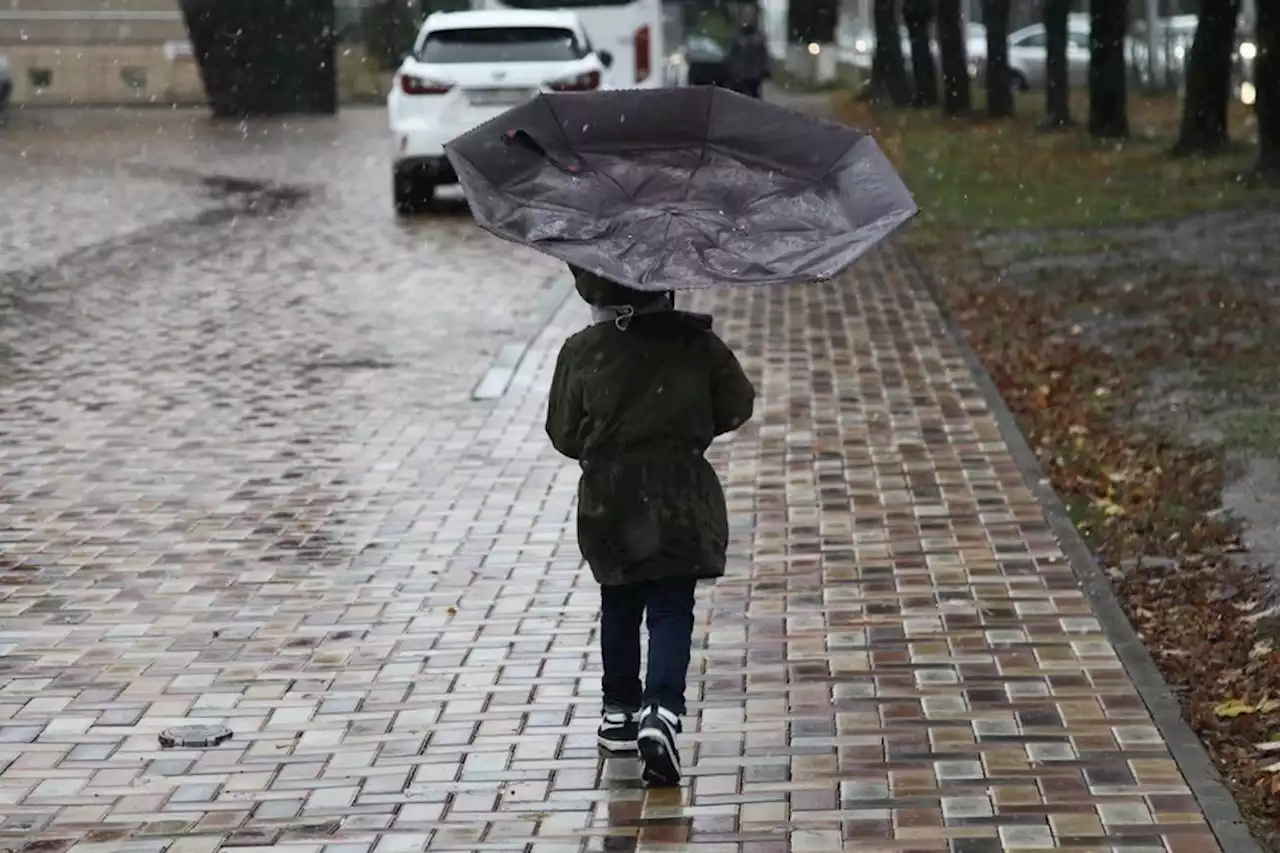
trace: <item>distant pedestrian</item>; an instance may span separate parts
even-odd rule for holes
[[[725,498],[718,476],[703,454],[716,436],[736,430],[752,416],[755,391],[732,351],[712,330],[711,317],[674,310],[669,294],[640,292],[573,267],[578,292],[593,308],[594,324],[572,336],[560,351],[550,392],[547,432],[557,451],[581,463],[577,527],[581,551],[602,591],[600,636],[603,660],[603,710],[597,739],[602,748],[615,752],[639,751],[644,763],[644,780],[651,785],[677,785],[682,775],[676,739],[686,707],[686,679],[690,660],[696,582],[724,575],[729,531]],[[647,674],[642,686],[640,629],[646,618],[649,637]]]
[[[751,97],[761,98],[763,82],[771,77],[771,61],[767,41],[759,26],[759,11],[756,5],[749,3],[743,6],[740,13],[740,27],[730,47],[727,62],[729,88]]]

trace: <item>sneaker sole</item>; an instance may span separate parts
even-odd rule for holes
[[[638,745],[637,741],[626,741],[613,739],[598,735],[597,741],[600,748],[606,751],[614,753],[634,753],[638,751]]]
[[[656,733],[647,737],[643,733],[638,739],[638,748],[644,763],[642,778],[644,782],[650,785],[662,787],[670,787],[679,785],[681,775],[677,764],[661,735]]]

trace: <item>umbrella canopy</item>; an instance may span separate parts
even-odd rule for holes
[[[542,94],[453,140],[445,149],[477,220],[487,230],[633,288],[651,291],[820,280],[833,277],[918,212],[910,193],[871,137],[850,127],[818,119],[719,88],[683,88]]]

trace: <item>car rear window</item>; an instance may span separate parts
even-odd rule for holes
[[[585,53],[572,30],[549,27],[487,27],[481,28],[437,30],[428,33],[419,54],[419,60],[426,63],[542,62],[565,61],[581,58]]]

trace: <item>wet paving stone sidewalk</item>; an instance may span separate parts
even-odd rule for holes
[[[572,523],[577,470],[550,449],[541,426],[556,349],[588,316],[572,299],[535,338],[503,398],[476,402],[469,394],[499,343],[532,328],[529,303],[505,299],[506,283],[550,269],[454,220],[407,232],[339,207],[302,207],[285,222],[238,222],[211,247],[182,237],[138,257],[120,255],[69,299],[78,322],[46,313],[0,335],[16,371],[0,383],[0,849],[36,853],[208,853],[262,849],[300,853],[687,851],[694,853],[1007,853],[1058,848],[1083,853],[1215,853],[1220,847],[1006,445],[992,411],[915,270],[890,248],[865,261],[855,281],[694,297],[740,354],[761,393],[754,422],[711,450],[727,489],[733,528],[729,577],[700,591],[684,752],[688,779],[680,790],[644,791],[634,759],[602,759],[595,748],[600,666],[595,633],[598,590],[580,564]],[[193,724],[227,726],[233,736],[214,748],[161,747],[163,730]],[[345,184],[329,196],[365,198]]]
[[[294,532],[292,542],[269,534],[312,511],[309,500],[273,508],[254,533],[219,536],[227,517],[255,514],[255,495],[218,506],[161,560],[141,537],[128,555],[107,558],[124,534],[105,518],[46,569],[3,576],[0,708],[0,847],[48,851],[208,851],[256,848],[333,853],[433,850],[770,852],[855,850],[975,853],[1039,850],[1207,853],[1218,849],[1182,777],[1082,594],[931,300],[889,252],[864,267],[861,281],[698,298],[696,308],[713,311],[763,392],[756,421],[713,452],[726,483],[735,529],[729,578],[701,592],[686,751],[688,781],[680,791],[643,791],[634,760],[599,758],[594,744],[599,664],[593,629],[598,591],[579,566],[571,521],[576,471],[556,458],[541,434],[542,407],[558,342],[587,319],[571,302],[532,347],[506,396],[491,407],[401,410],[402,428],[419,431],[400,453],[359,432],[381,478],[365,496],[331,490],[325,512],[363,521],[354,554]],[[159,748],[160,730],[187,722],[226,724],[235,734],[223,746],[199,750]],[[449,468],[428,491],[415,492],[402,471],[428,450]],[[26,562],[42,543],[8,537],[5,555]],[[86,520],[66,510],[56,525],[63,532]]]

